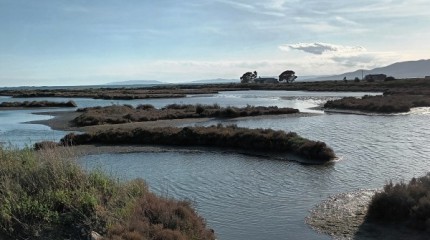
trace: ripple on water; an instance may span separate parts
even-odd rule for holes
[[[86,156],[82,161],[83,165],[96,166],[97,161],[105,168],[110,168],[122,174],[127,174],[125,178],[141,177],[147,180],[153,190],[159,193],[183,199],[188,198],[195,202],[198,210],[208,221],[209,226],[214,228],[221,239],[327,239],[328,237],[310,230],[303,222],[308,210],[321,201],[332,195],[357,189],[380,188],[387,181],[391,179],[396,181],[422,175],[430,169],[430,145],[428,115],[368,116],[333,114],[323,114],[319,116],[291,118],[249,119],[234,122],[239,126],[255,128],[271,128],[288,131],[292,130],[305,137],[326,142],[343,159],[335,163],[322,166],[307,166],[292,162],[272,160],[261,157],[231,153],[208,152],[180,153],[138,153],[119,155]],[[221,121],[213,121],[206,124],[213,124]]]

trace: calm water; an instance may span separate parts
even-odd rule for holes
[[[209,151],[145,153],[113,154],[88,155],[79,161],[87,169],[101,168],[123,179],[144,178],[149,184],[153,191],[166,196],[192,200],[201,215],[205,217],[210,227],[215,229],[219,239],[329,239],[328,236],[316,233],[303,222],[312,207],[329,196],[337,193],[351,191],[361,188],[379,188],[389,179],[400,180],[422,175],[430,170],[430,127],[429,123],[430,115],[428,111],[417,111],[411,114],[387,116],[368,116],[337,114],[321,114],[309,117],[252,119],[226,122],[250,128],[271,128],[296,132],[305,137],[326,142],[332,147],[341,158],[338,163],[321,166],[305,166],[294,162],[280,161],[258,157],[227,152]],[[218,103],[222,105],[272,105],[297,107],[304,110],[331,98],[348,95],[344,93],[322,93],[250,91],[248,92],[229,92],[203,97],[192,97],[179,100],[183,103]],[[22,111],[12,111],[16,114],[0,112],[2,119],[18,122],[32,115]],[[27,125],[14,123],[6,131],[3,121],[0,125],[0,134],[13,130],[20,132],[16,127]],[[176,101],[171,99],[145,101],[159,107]],[[84,103],[92,100],[76,100],[81,108]],[[212,121],[203,124],[214,124],[218,121]],[[41,125],[31,125],[37,130]],[[41,130],[53,135],[53,131]],[[97,102],[110,103],[102,100],[94,100]],[[356,96],[363,93],[352,93]]]

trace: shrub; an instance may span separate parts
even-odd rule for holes
[[[367,218],[374,221],[404,223],[409,226],[422,230],[430,230],[430,172],[426,175],[419,178],[414,178],[408,183],[401,182],[396,184],[391,182],[385,185],[383,191],[375,194],[369,206]]]
[[[196,105],[196,113],[198,114],[202,114],[205,110],[204,106],[200,104]]]
[[[137,109],[146,110],[151,109],[155,109],[155,107],[153,105],[149,104],[143,104],[139,105],[135,108]]]
[[[164,109],[194,109],[195,107],[194,105],[188,104],[169,104],[164,107]]]

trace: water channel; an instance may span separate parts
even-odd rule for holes
[[[317,113],[309,116],[253,118],[225,121],[221,123],[253,128],[269,128],[296,132],[300,135],[312,139],[323,141],[333,148],[340,158],[338,162],[322,166],[304,165],[295,162],[270,159],[260,156],[253,156],[211,149],[203,150],[116,154],[102,154],[85,156],[78,161],[87,169],[100,168],[122,179],[132,179],[138,177],[145,179],[152,190],[164,196],[191,200],[210,227],[214,229],[219,239],[330,239],[330,237],[316,232],[307,226],[304,220],[311,208],[331,195],[360,189],[379,188],[390,179],[397,181],[423,175],[430,169],[430,128],[428,124],[430,117],[428,109],[418,109],[408,114],[392,115],[375,115],[329,114],[309,109],[329,99],[345,96],[360,96],[366,93],[291,92],[283,91],[239,91],[203,96],[191,96],[180,99],[163,99],[139,101],[115,101],[115,104],[133,104],[150,103],[159,108],[170,103],[196,103],[228,105],[236,106],[257,105],[269,106],[273,105],[299,108],[303,112]],[[28,134],[57,141],[65,132],[51,130],[45,126],[21,123],[41,117],[26,110],[0,112],[0,137],[2,141],[17,144],[30,142]],[[74,99],[80,107],[99,105],[111,105],[112,101],[85,99]],[[221,121],[213,120],[202,124],[207,126]]]

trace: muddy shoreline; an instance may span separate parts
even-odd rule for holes
[[[329,235],[334,239],[358,239],[366,240],[375,239],[398,240],[408,239],[415,240],[422,240],[429,239],[430,233],[413,230],[405,227],[399,224],[386,224],[370,222],[366,219],[366,216],[369,204],[374,194],[380,190],[374,189],[361,189],[353,192],[343,193],[332,196],[320,203],[311,210],[309,216],[306,217],[305,222],[318,232]]]

